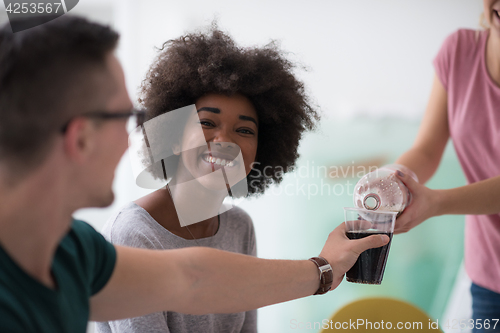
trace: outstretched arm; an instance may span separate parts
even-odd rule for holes
[[[470,214],[474,215],[491,214],[495,214],[500,212],[500,180],[500,176],[488,179],[468,185],[456,188],[443,190],[432,190],[416,182],[408,175],[398,176],[408,188],[412,194],[412,202],[398,219],[395,228],[395,233],[401,233],[406,232],[431,217],[448,214]]]
[[[160,251],[130,248],[117,246],[117,262],[112,277],[104,289],[91,299],[91,320],[101,321],[132,317],[160,311],[173,311],[194,314],[241,312],[314,294],[319,285],[319,273],[316,265],[308,260],[269,260],[207,248],[189,248]],[[349,240],[345,234],[345,225],[343,223],[330,234],[320,255],[328,260],[333,269],[334,279],[332,289],[337,287],[346,272],[355,262],[360,253],[367,249],[384,245],[389,241],[389,237],[377,235],[357,240]]]

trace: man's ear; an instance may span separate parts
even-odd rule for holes
[[[65,151],[69,158],[77,162],[82,162],[90,156],[95,145],[95,138],[94,128],[90,120],[83,118],[76,118],[68,126],[64,135],[65,139],[64,143]]]

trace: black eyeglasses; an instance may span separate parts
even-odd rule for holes
[[[64,133],[66,132],[69,125],[74,119],[78,117],[95,118],[105,120],[111,120],[128,119],[135,118],[135,126],[138,127],[143,125],[145,118],[145,110],[139,109],[133,109],[126,112],[108,112],[102,111],[90,112],[78,115],[71,118],[61,127],[61,132]]]

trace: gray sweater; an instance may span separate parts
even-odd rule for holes
[[[241,209],[236,207],[220,215],[220,228],[214,236],[195,240],[184,239],[173,234],[163,227],[150,216],[146,210],[132,202],[128,204],[118,213],[107,221],[102,231],[105,238],[115,244],[141,248],[156,249],[173,249],[196,246],[210,247],[243,254],[256,255],[256,245],[253,224],[248,214]],[[160,312],[129,319],[97,323],[96,328],[98,333],[214,333],[257,332],[257,319],[256,310],[246,312],[229,314],[189,315],[172,312]]]

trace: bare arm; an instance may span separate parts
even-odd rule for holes
[[[488,214],[495,214],[500,212],[500,176],[496,176],[485,180],[461,187],[447,190],[442,190],[438,191],[440,196],[440,205],[438,213],[439,215],[448,214],[473,214],[477,215]]]
[[[450,134],[449,133],[447,111],[447,92],[435,74],[428,105],[421,124],[415,141],[411,149],[398,158],[396,163],[404,165],[411,169],[417,176],[421,184],[426,183],[432,176],[436,170],[439,164]]]
[[[500,176],[495,177],[461,187],[443,190],[431,190],[413,181],[405,176],[400,178],[414,194],[416,202],[422,195],[430,198],[429,203],[435,206],[430,210],[433,216],[448,214],[469,214],[473,215],[496,214],[500,212],[500,200],[497,199],[500,197]]]
[[[162,311],[173,311],[192,314],[241,312],[314,294],[319,285],[319,273],[315,264],[307,260],[268,260],[206,248],[189,248],[161,251],[138,249],[117,246],[117,262],[112,277],[103,290],[91,299],[91,320],[100,321],[111,320],[143,315],[148,313]],[[373,236],[357,240],[349,240],[345,235],[345,226],[343,223],[330,234],[321,254],[330,262],[334,273],[333,288],[337,287],[346,271],[353,265],[360,253],[369,248],[382,246],[389,241],[388,237]]]

